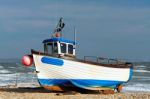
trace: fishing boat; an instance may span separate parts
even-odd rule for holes
[[[110,89],[114,90],[121,91],[122,85],[122,84],[126,83],[131,79],[133,72],[133,64],[128,62],[122,62],[118,60],[114,59],[103,58],[101,57],[84,56],[84,59],[80,59],[76,58],[76,44],[79,44],[74,40],[69,40],[62,37],[62,31],[65,25],[62,18],[61,17],[59,21],[54,31],[54,32],[50,38],[43,40],[43,42],[44,52],[39,51],[31,50],[31,55],[27,55],[23,56],[22,60],[22,64],[26,66],[30,66],[34,63],[38,80],[40,85],[45,88],[49,90],[63,90],[63,88],[67,88],[68,87],[73,86],[84,89],[91,90],[101,90]],[[95,61],[88,59],[90,58],[95,58]]]

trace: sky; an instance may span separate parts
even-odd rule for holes
[[[42,42],[43,40],[51,37],[51,35],[55,28],[60,17],[63,17],[66,25],[63,31],[63,38],[73,39],[74,33],[74,27],[76,27],[77,33],[77,41],[78,43],[76,52],[78,57],[87,56],[97,56],[114,58],[125,59],[131,59],[150,60],[150,0],[0,0],[0,58],[20,58],[26,54],[30,54],[30,49],[34,49],[39,51],[43,51],[43,46]]]

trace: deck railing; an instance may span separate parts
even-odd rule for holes
[[[115,59],[111,59],[102,57],[92,56],[84,56],[84,61],[90,61],[103,64],[125,64],[125,62]]]

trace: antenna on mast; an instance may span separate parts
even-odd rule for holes
[[[76,49],[76,28],[74,26],[74,37],[75,47]]]

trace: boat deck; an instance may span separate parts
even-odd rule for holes
[[[99,57],[91,56],[84,56],[84,59],[77,59],[76,57],[67,55],[61,56],[57,54],[53,55],[47,53],[36,51],[32,49],[31,52],[32,54],[43,55],[54,57],[60,58],[68,60],[76,61],[77,62],[81,62],[85,63],[90,64],[101,66],[107,67],[122,68],[133,68],[133,64],[132,63],[124,62],[119,61],[115,59],[111,59]],[[94,61],[89,60],[89,58],[94,58]]]

